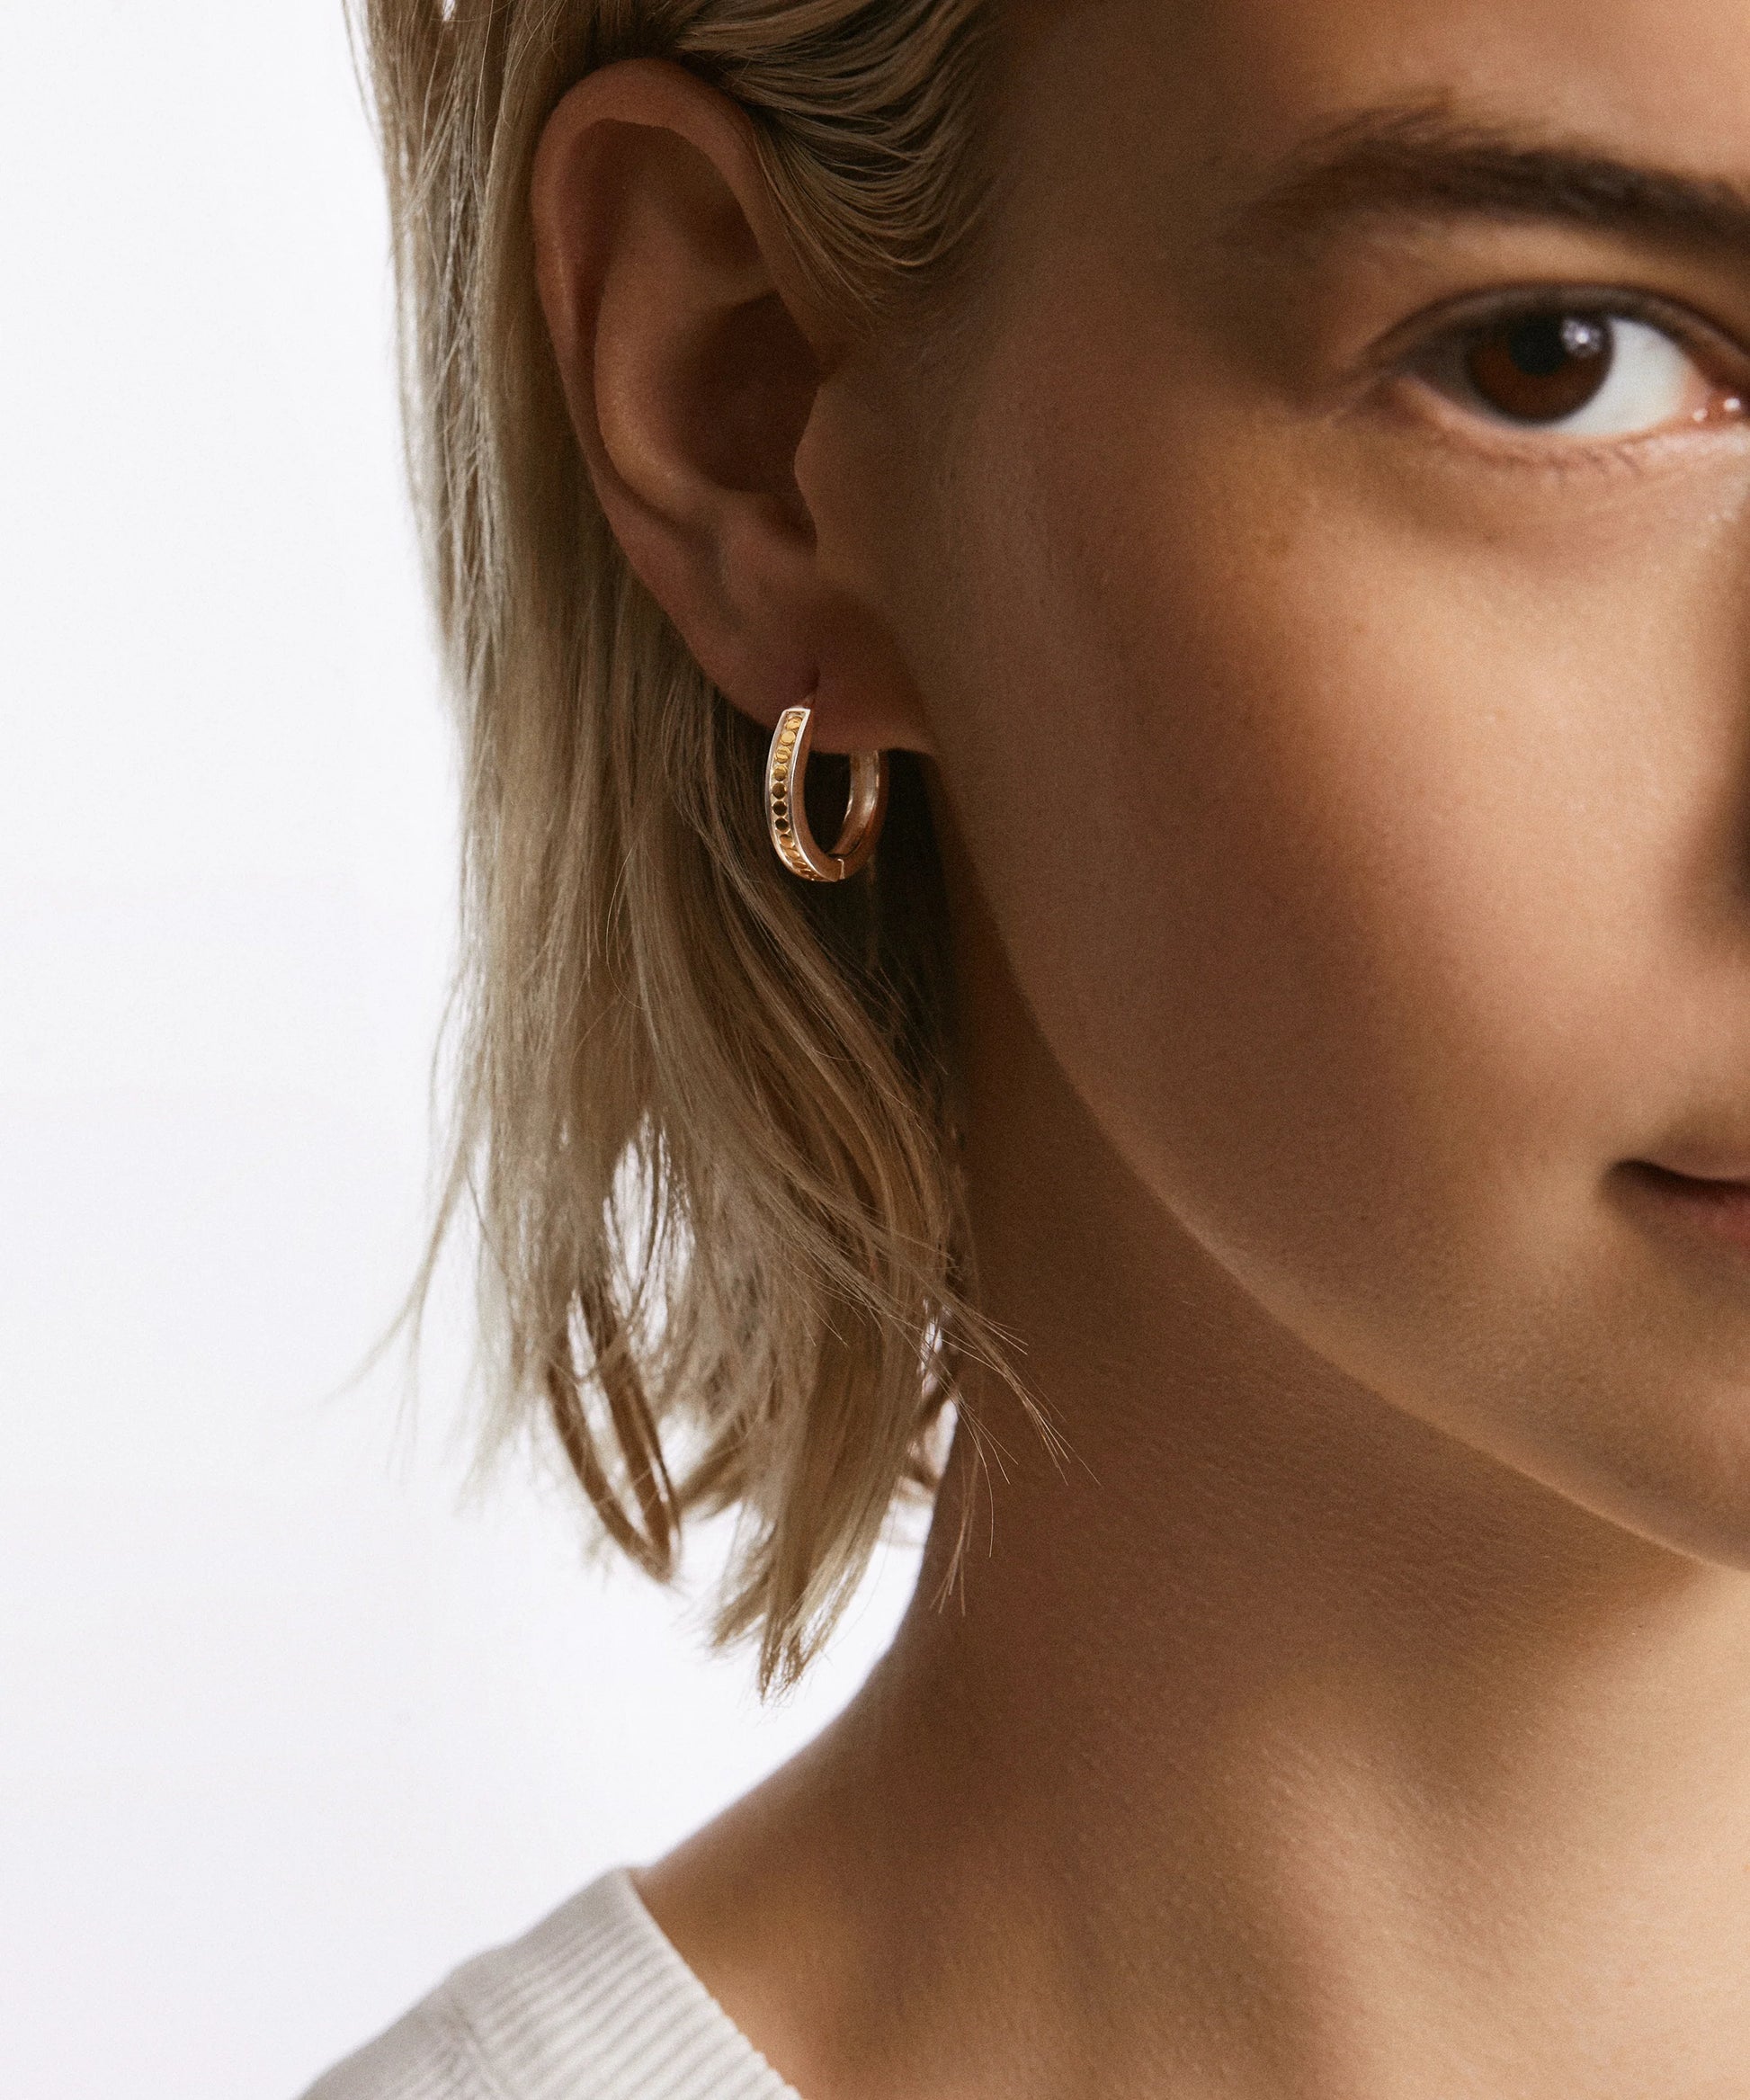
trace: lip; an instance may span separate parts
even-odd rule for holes
[[[1750,1255],[1750,1179],[1687,1174],[1654,1162],[1636,1160],[1626,1162],[1620,1171],[1638,1197],[1666,1219],[1711,1240]]]

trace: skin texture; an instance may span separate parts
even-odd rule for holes
[[[626,552],[725,692],[765,723],[817,686],[823,747],[907,745],[931,754],[964,993],[970,1185],[984,1293],[1075,1454],[1059,1471],[997,1391],[975,1395],[1008,1454],[993,1492],[957,1446],[916,1606],[866,1692],[819,1744],[639,1881],[679,1949],[804,2100],[1028,2100],[1042,2095],[1746,2100],[1750,2061],[1750,1258],[1695,1230],[1634,1165],[1750,1176],[1750,245],[1738,227],[1431,201],[1390,150],[1365,178],[1302,179],[1359,135],[1581,152],[1719,185],[1750,184],[1750,6],[1735,0],[1208,0],[1015,9],[1004,122],[1013,166],[983,265],[924,367],[916,343],[851,335],[809,304],[735,110],[667,67],[616,67],[572,90],[544,137],[532,197],[544,300],[580,443]],[[1651,424],[1585,438],[1505,424],[1450,386],[1452,315],[1526,293],[1656,323],[1687,362]],[[978,1493],[978,1532],[955,1603],[932,1607],[965,1497]]]

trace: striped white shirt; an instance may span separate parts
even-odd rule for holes
[[[591,1883],[521,1939],[469,1961],[387,2033],[319,2080],[304,2100],[799,2100],[713,1999],[653,1920],[622,1868]]]

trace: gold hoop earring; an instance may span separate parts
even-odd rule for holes
[[[888,768],[884,751],[853,753],[849,802],[837,841],[830,853],[822,851],[813,836],[804,805],[803,790],[812,737],[812,709],[805,706],[784,710],[775,727],[766,761],[765,785],[769,834],[782,865],[800,879],[834,883],[855,874],[868,861],[879,839],[888,804]]]

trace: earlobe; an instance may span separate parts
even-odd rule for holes
[[[702,668],[732,701],[764,724],[813,695],[822,749],[901,739],[880,735],[882,708],[853,666],[891,660],[891,649],[859,646],[871,616],[821,574],[816,525],[795,477],[797,452],[835,349],[829,322],[811,305],[742,111],[678,66],[635,59],[589,75],[564,97],[546,126],[532,170],[531,206],[540,294],[567,408],[597,497],[630,566],[667,612]]]

